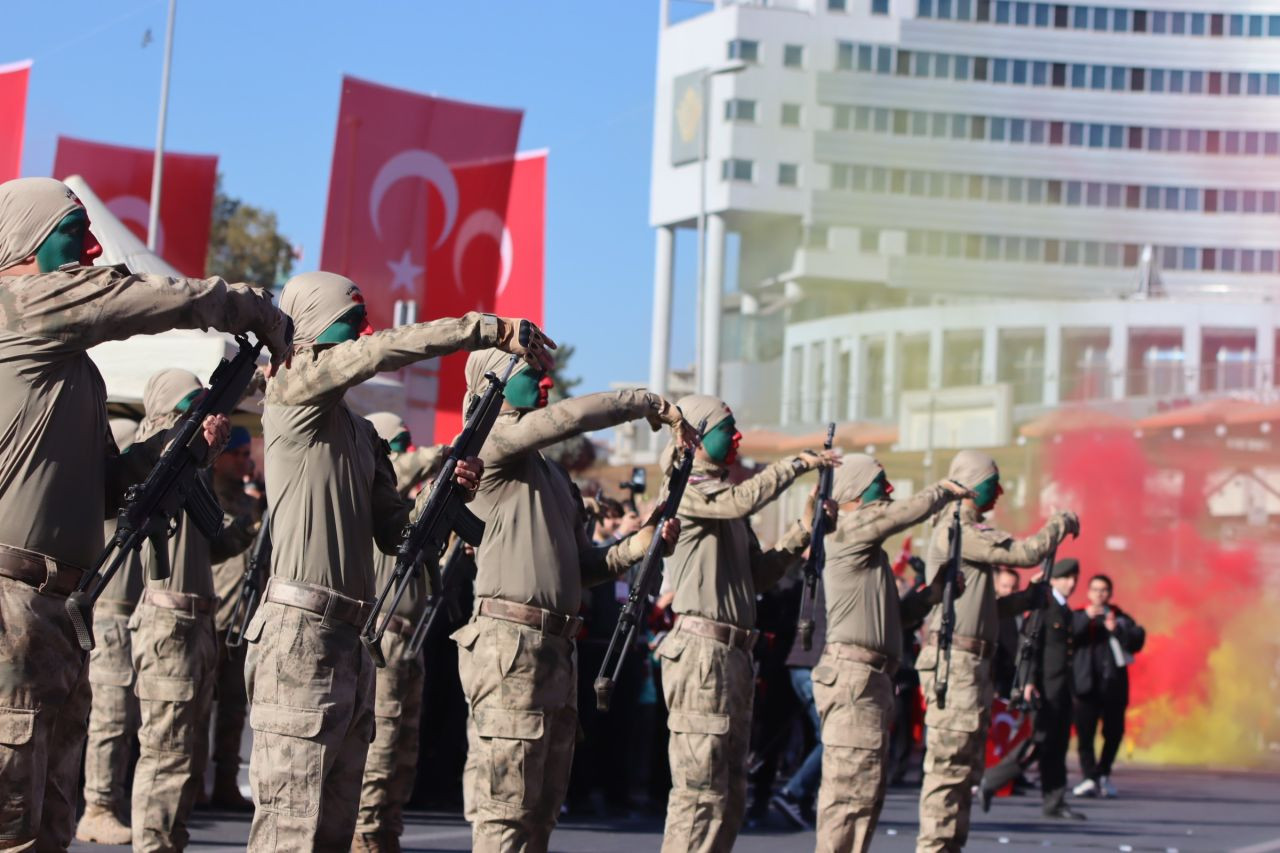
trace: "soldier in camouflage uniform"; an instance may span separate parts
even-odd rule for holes
[[[146,589],[128,624],[141,713],[140,754],[132,791],[132,842],[135,851],[171,851],[184,849],[189,837],[185,824],[203,780],[197,774],[197,754],[207,749],[207,726],[213,695],[216,660],[213,614],[217,604],[210,565],[243,551],[253,538],[252,518],[224,514],[222,531],[210,541],[201,534],[184,513],[178,517],[176,534],[169,540],[168,555],[171,574],[160,581],[150,577],[156,555],[149,545],[142,550]],[[164,433],[179,422],[204,391],[198,378],[187,371],[169,368],[151,376],[144,390],[145,417],[138,428],[137,441]],[[212,487],[212,471],[202,471],[199,476]]]
[[[1033,584],[1026,590],[996,600],[993,582],[993,566],[1031,567],[1037,565],[1065,535],[1078,533],[1079,521],[1072,512],[1056,512],[1036,535],[1024,540],[983,524],[983,516],[991,510],[1002,492],[995,460],[982,452],[965,450],[955,455],[947,477],[975,493],[975,498],[964,498],[961,508],[961,532],[964,593],[955,600],[955,616],[946,707],[936,707],[935,681],[939,662],[934,636],[942,621],[941,606],[934,607],[927,624],[928,636],[917,662],[926,701],[926,753],[919,811],[920,826],[917,851],[959,851],[967,841],[973,790],[983,775],[986,736],[994,692],[992,665],[1000,617],[1040,606],[1047,594],[1041,583]],[[931,582],[944,567],[948,557],[950,522],[936,525],[927,558],[927,577]]]
[[[818,800],[816,849],[822,853],[843,853],[869,850],[884,799],[890,726],[894,709],[894,687],[892,679],[902,657],[902,625],[922,618],[930,604],[941,598],[941,583],[936,580],[926,593],[900,602],[896,580],[883,547],[886,539],[912,527],[968,493],[966,489],[947,480],[922,490],[903,502],[891,502],[892,487],[879,463],[867,454],[846,455],[834,476],[832,498],[841,508],[837,525],[825,539],[826,560],[822,575],[827,617],[827,642],[813,676],[814,696],[821,721],[822,777]]]
[[[482,451],[485,473],[473,508],[488,525],[476,555],[475,612],[471,621],[452,635],[458,645],[460,678],[469,709],[467,761],[464,776],[464,809],[473,829],[473,850],[545,852],[566,793],[578,726],[575,639],[582,622],[577,616],[584,586],[616,579],[643,556],[656,532],[653,523],[619,543],[594,548],[587,537],[581,500],[566,471],[544,457],[540,450],[575,435],[645,418],[655,430],[666,423],[683,443],[693,438],[678,409],[658,395],[641,390],[601,392],[547,404],[552,381],[541,369],[524,369],[511,377],[501,412]],[[470,396],[484,393],[486,372],[501,370],[506,358],[495,349],[471,354],[465,371]],[[672,543],[678,526],[671,522],[662,533]]]
[[[96,644],[89,656],[89,678],[92,694],[85,762],[84,811],[76,830],[77,840],[101,844],[126,845],[130,843],[128,777],[139,721],[138,701],[135,692],[128,620],[136,606],[142,590],[141,558],[131,553],[104,590],[93,610],[93,628]],[[132,445],[138,423],[125,418],[111,418],[110,427],[116,444],[123,452]],[[104,534],[109,539],[116,530],[116,518],[105,521]]]
[[[411,794],[419,755],[419,736],[425,675],[424,652],[409,658],[405,649],[425,602],[427,588],[425,573],[420,572],[405,594],[381,641],[386,667],[375,672],[375,731],[365,768],[353,851],[398,850],[403,827],[403,809]],[[388,411],[368,415],[378,434],[389,446],[398,492],[407,499],[432,478],[443,460],[442,446],[413,447],[409,431],[399,416]],[[374,552],[375,585],[380,589],[392,576],[396,560],[393,555]]]
[[[104,382],[86,351],[98,343],[179,328],[207,328],[260,334],[278,359],[286,355],[286,318],[257,290],[218,279],[196,280],[130,274],[114,268],[89,266],[102,249],[92,236],[83,206],[63,183],[45,178],[26,178],[0,184],[0,433],[7,437],[0,449],[0,847],[58,849],[69,846],[74,828],[79,768],[90,701],[86,654],[78,647],[64,601],[103,547],[102,523],[127,484],[141,480],[154,462],[164,439],[138,444],[119,455],[108,430]],[[204,434],[211,443],[225,439],[226,424],[209,421]]]
[[[390,554],[396,550],[413,505],[397,492],[394,471],[373,425],[350,411],[344,403],[345,390],[379,373],[456,351],[497,345],[541,365],[550,362],[546,340],[533,324],[475,313],[368,334],[362,295],[353,281],[331,273],[314,272],[294,277],[286,284],[280,301],[296,325],[297,355],[267,386],[263,419],[270,529],[273,533],[271,575],[262,604],[248,626],[246,675],[253,742],[249,779],[256,808],[248,845],[254,850],[343,850],[352,844],[366,754],[374,733],[374,664],[358,638],[374,596],[373,545]],[[458,466],[457,483],[473,490],[481,469],[477,459]]]
[[[745,814],[748,753],[754,686],[751,652],[755,642],[756,596],[797,563],[809,540],[811,524],[795,520],[772,550],[761,550],[748,518],[782,493],[798,476],[816,468],[838,464],[834,452],[806,452],[774,462],[742,484],[730,485],[726,479],[740,440],[729,406],[714,397],[690,394],[677,404],[691,424],[706,420],[706,434],[695,458],[693,473],[678,512],[683,527],[673,557],[666,562],[667,578],[674,593],[675,627],[657,648],[662,668],[662,683],[668,710],[669,750],[672,779],[663,846],[665,853],[727,851],[732,848]],[[674,464],[675,451],[669,446],[664,459],[667,470]]]

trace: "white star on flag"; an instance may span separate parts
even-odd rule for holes
[[[404,290],[411,296],[415,293],[415,286],[416,278],[423,272],[424,267],[414,264],[411,258],[410,252],[407,248],[399,261],[390,261],[386,262],[393,275],[391,286],[393,293]]]

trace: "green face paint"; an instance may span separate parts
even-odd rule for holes
[[[324,330],[316,339],[317,344],[333,344],[356,340],[365,324],[366,310],[364,306],[360,305],[353,308]]]
[[[733,461],[733,456],[736,455],[735,440],[737,433],[736,424],[733,417],[729,416],[707,432],[703,437],[702,446],[710,458],[717,463],[727,464]]]
[[[36,258],[40,272],[46,273],[54,271],[69,263],[79,264],[82,260],[89,224],[88,216],[82,208],[73,211],[63,218],[36,250]]]
[[[863,492],[860,497],[862,505],[868,504],[877,501],[888,499],[892,491],[892,486],[890,485],[883,470],[872,483]]]
[[[190,392],[179,401],[175,407],[175,411],[182,413],[187,413],[195,403],[197,398],[203,393],[204,388],[198,388]]]
[[[514,409],[529,410],[537,408],[541,394],[540,386],[544,373],[540,371],[525,369],[508,380],[504,390],[504,398]]]
[[[980,510],[985,511],[993,507],[1000,494],[999,474],[995,474],[976,486],[973,490],[976,496],[975,503]]]
[[[405,430],[400,433],[389,442],[390,449],[395,452],[402,453],[407,452],[411,444],[411,439],[409,431]]]

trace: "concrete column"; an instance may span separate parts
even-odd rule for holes
[[[993,325],[989,325],[983,328],[983,335],[981,365],[981,380],[983,385],[991,385],[996,383],[998,376],[999,342],[999,329]]]
[[[674,228],[670,226],[661,226],[656,229],[656,243],[649,381],[649,388],[655,393],[665,396],[668,390],[674,263],[675,258],[674,243]]]
[[[839,357],[840,351],[839,340],[831,337],[826,344],[826,355],[827,371],[824,384],[825,385],[819,415],[823,423],[833,420],[838,420],[843,417],[843,412],[836,412],[837,390],[837,383],[839,376]]]
[[[1270,391],[1275,385],[1275,328],[1273,324],[1267,323],[1258,326],[1256,330],[1255,351],[1255,369],[1254,373],[1255,385],[1259,390],[1265,393]]]
[[[849,355],[849,370],[845,378],[847,403],[844,411],[836,414],[843,420],[854,421],[858,420],[862,409],[858,396],[858,389],[862,386],[858,376],[862,366],[860,337],[845,338],[845,346]]]
[[[700,393],[719,397],[719,376],[723,286],[725,261],[726,225],[723,215],[709,213],[706,226],[705,263],[703,351],[699,364],[698,379]]]
[[[1062,352],[1062,327],[1058,324],[1053,324],[1045,327],[1044,350],[1044,357],[1042,404],[1048,406],[1057,406],[1060,402],[1060,379]]]
[[[1127,392],[1128,352],[1129,345],[1128,326],[1122,322],[1112,325],[1110,332],[1110,341],[1108,351],[1108,360],[1111,373],[1111,393],[1112,399],[1119,400],[1125,399]]]
[[[942,387],[942,383],[944,348],[944,337],[942,329],[936,325],[930,329],[929,336],[928,371],[928,389],[937,390]]]
[[[898,379],[899,345],[898,334],[894,332],[886,332],[884,336],[884,379],[882,388],[883,400],[883,419],[893,422],[897,421],[896,393],[900,384]]]
[[[1190,395],[1198,394],[1201,390],[1202,374],[1201,358],[1203,349],[1202,328],[1198,323],[1189,323],[1183,327],[1182,348],[1183,352],[1184,378],[1182,393]]]

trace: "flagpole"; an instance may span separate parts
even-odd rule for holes
[[[169,0],[169,6],[162,73],[160,103],[154,156],[147,237],[147,249],[155,252],[159,227],[161,189],[163,176],[163,159],[172,53],[176,12],[176,0]]]

